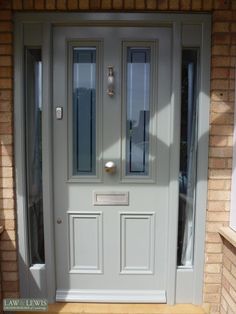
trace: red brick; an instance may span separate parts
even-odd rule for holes
[[[55,5],[55,0],[46,0],[45,2],[46,6],[45,9],[48,10],[54,10],[56,8]]]
[[[12,156],[13,147],[10,145],[0,145],[0,155],[3,156]]]
[[[230,30],[230,23],[228,22],[216,22],[214,23],[213,24],[213,32],[217,33],[218,32],[229,32]]]
[[[227,79],[229,76],[229,69],[227,68],[213,68],[212,71],[211,77],[214,79],[222,78]]]
[[[100,9],[100,1],[102,0],[92,0],[94,1],[90,1],[90,9],[94,10],[99,9]],[[128,2],[131,0],[126,1]]]
[[[195,10],[200,11],[202,6],[202,2],[201,4],[202,1],[198,0],[192,0],[192,10]],[[203,1],[204,3],[204,0]]]
[[[13,74],[12,72],[12,68],[10,67],[1,67],[0,70],[0,78],[11,78]]]
[[[11,66],[12,64],[12,58],[9,56],[0,56],[0,66]]]
[[[235,102],[233,101],[235,101],[235,92],[233,91],[229,91],[229,101]]]
[[[229,81],[225,79],[220,79],[222,80],[218,79],[219,80],[215,79],[212,79],[211,82],[211,89],[214,90],[228,90],[229,86]]]
[[[12,46],[13,45],[3,44],[5,45],[1,44],[3,45],[0,44],[0,55],[11,55],[13,51]]]
[[[1,0],[0,3],[0,8],[5,9],[11,9],[12,7],[12,1],[6,0]]]
[[[10,33],[0,33],[0,43],[3,44],[11,44],[12,42],[12,34]]]
[[[67,6],[69,10],[74,10],[78,9],[78,1],[76,0],[68,0],[67,2]]]
[[[221,57],[223,56],[219,57],[221,56],[215,56],[213,57],[212,58],[212,66],[215,67],[229,67],[230,65],[230,61],[231,63],[230,57],[225,57],[227,56]]]
[[[212,201],[221,201],[227,200],[225,201],[230,201],[230,191],[221,191],[219,194],[219,191],[209,190],[208,193],[208,199]],[[226,216],[226,212],[218,212],[216,213],[212,212],[208,212],[208,221],[229,221],[225,218],[228,218],[228,216]]]
[[[102,6],[101,4],[102,9],[108,10],[112,8],[112,1],[110,0],[102,0]]]
[[[0,9],[0,21],[10,20],[11,22],[12,18],[12,11],[8,10],[1,11]]]
[[[10,135],[0,135],[0,144],[3,145],[7,145],[12,144],[12,136]]]
[[[208,189],[211,190],[230,190],[231,186],[231,180],[209,180],[208,183]],[[218,160],[223,160],[227,161],[227,159],[220,159]],[[215,159],[209,159],[209,162],[212,162],[210,161]]]
[[[13,271],[9,272],[5,272],[5,270],[2,274],[2,280],[5,281],[14,282],[18,280],[18,273],[16,272],[11,272]]]
[[[212,48],[212,55],[228,56],[229,55],[230,47],[229,45],[214,45]]]
[[[179,10],[179,0],[171,0],[173,1],[169,1],[169,9],[172,10]]]
[[[157,7],[157,1],[155,0],[147,0],[146,3],[146,5],[147,9],[151,10],[155,10]]]
[[[180,0],[180,8],[183,10],[190,10],[191,6],[191,1],[189,0]]]
[[[233,126],[231,125],[227,126],[229,125],[224,126],[222,125],[218,126],[220,125],[212,125],[210,131],[211,134],[214,135],[232,135],[233,133]]]
[[[57,0],[56,3],[56,8],[59,10],[66,10],[66,0]],[[79,1],[79,3],[83,3],[82,4],[86,1]]]
[[[232,67],[236,67],[236,58],[231,58],[230,66]]]
[[[15,251],[10,252],[11,251],[8,251],[0,253],[2,254],[2,261],[16,261],[17,259],[17,252]]]
[[[3,89],[11,89],[12,87],[12,79],[5,78],[1,78],[0,81],[0,88]]]
[[[168,8],[168,0],[159,0],[158,3],[158,9],[161,10],[167,10]]]
[[[12,251],[16,250],[16,242],[14,241],[1,241],[0,243],[0,247],[2,251]]]
[[[34,6],[33,5],[33,0],[23,0],[23,8],[26,10],[33,10]]]
[[[232,69],[231,67],[230,72],[230,78],[236,79],[235,78],[235,68]]]
[[[18,290],[18,282],[16,281],[3,281],[2,284],[2,288],[4,291],[13,292],[17,292]]]
[[[3,298],[19,298],[20,297],[19,292],[3,292]]]
[[[209,156],[211,157],[215,157],[224,158],[224,157],[228,158],[232,157],[232,148],[230,147],[223,147],[225,148],[219,147],[210,147],[209,150]]]
[[[5,230],[15,230],[16,225],[16,221],[13,219],[5,219],[4,224]],[[2,223],[2,220],[1,221]]]
[[[83,1],[79,1],[79,5],[80,9],[86,10],[89,9],[89,0],[85,0]]]
[[[1,270],[4,271],[16,271],[18,268],[18,266],[16,262],[2,262],[1,265]]]
[[[216,10],[217,11],[213,11],[213,21],[231,21],[233,17],[233,13],[232,11],[228,11]]]
[[[13,0],[13,9],[16,10],[21,10],[22,8],[22,0]]]
[[[15,242],[16,238],[16,231],[14,230],[4,230],[4,231],[1,235],[1,240],[12,240],[10,241],[14,240]]]
[[[236,33],[232,33],[231,36],[231,41],[232,45],[235,45],[236,43]]]
[[[204,0],[202,1],[203,3],[203,10],[208,11],[212,10],[213,5],[212,1],[213,3],[213,0]]]
[[[210,139],[210,146],[226,146],[227,144],[227,136],[211,136]]]
[[[123,5],[123,1],[121,0],[113,0],[112,3],[114,9],[122,9]],[[154,0],[155,4],[157,2]]]
[[[138,10],[144,10],[145,8],[145,1],[143,0],[135,0],[135,8]]]
[[[12,103],[9,101],[2,100],[0,103],[0,112],[4,112],[11,111],[12,109]]]
[[[212,102],[211,107],[211,112],[220,113],[233,113],[234,111],[234,103],[232,102],[223,103],[225,102]]]
[[[229,33],[214,33],[212,37],[212,41],[213,45],[221,44],[225,45],[223,44],[230,44],[231,39],[229,38],[231,37]]]
[[[209,161],[209,168],[215,169],[217,168],[221,168],[221,169],[226,167],[226,159],[222,158],[210,158]]]
[[[211,123],[217,124],[221,124],[226,125],[234,124],[234,117],[232,113],[211,113]]]
[[[0,22],[0,31],[3,32],[11,32],[13,29],[13,24],[10,22]]]
[[[214,8],[218,10],[225,10],[230,9],[230,1],[232,0],[214,0]]]
[[[214,101],[227,101],[229,98],[229,92],[227,91],[212,91],[211,94],[211,99]]]
[[[134,3],[135,5],[134,0],[127,0],[125,1],[124,2],[124,8],[130,10],[134,9]]]
[[[0,116],[0,122],[11,122],[12,116],[12,114],[10,113],[2,113]]]
[[[0,134],[12,134],[12,128],[13,130],[12,125],[11,123],[10,123],[1,123],[0,126]]]
[[[36,10],[43,10],[45,7],[45,1],[43,0],[37,0],[34,2],[34,6]],[[48,2],[47,0],[46,2]]]

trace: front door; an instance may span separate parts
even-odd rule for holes
[[[171,29],[164,27],[114,27],[102,26],[60,27],[54,29],[53,60],[54,146],[54,200],[56,255],[56,270],[57,286],[56,297],[58,301],[135,302],[166,302],[166,296],[168,261],[167,253],[168,233],[168,203],[170,132],[171,62]]]

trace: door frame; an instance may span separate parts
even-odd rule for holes
[[[52,42],[53,26],[58,25],[98,25],[107,26],[112,25],[131,26],[168,26],[172,28],[172,84],[171,107],[171,140],[170,159],[169,203],[168,214],[169,220],[168,245],[167,302],[171,304],[178,303],[188,303],[201,304],[203,291],[204,253],[207,188],[208,150],[210,87],[211,16],[207,14],[143,13],[125,13],[16,13],[15,18],[14,83],[14,126],[16,195],[17,205],[18,255],[19,264],[20,292],[21,297],[40,296],[48,297],[49,302],[55,302],[56,280],[55,275],[54,232],[52,156],[52,119],[53,115],[52,108]],[[182,47],[195,47],[198,46],[200,51],[199,90],[199,105],[197,169],[195,235],[194,255],[195,259],[194,267],[190,269],[177,268],[176,263],[178,220],[178,199],[179,151],[180,133],[174,130],[180,130],[180,123],[181,51]],[[42,48],[43,76],[43,103],[42,126],[43,182],[44,230],[45,238],[45,263],[39,267],[29,266],[28,261],[28,254],[26,193],[25,152],[24,107],[24,46],[36,46]],[[36,285],[38,289],[32,289]],[[32,296],[30,291],[34,291]]]

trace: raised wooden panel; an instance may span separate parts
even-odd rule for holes
[[[121,274],[153,274],[154,260],[154,238],[155,234],[154,223],[154,213],[120,213],[121,229]]]
[[[69,216],[69,226],[70,248],[70,273],[102,273],[102,258],[103,254],[102,245],[102,212],[68,212]]]

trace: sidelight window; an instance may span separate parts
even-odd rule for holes
[[[27,48],[25,52],[25,117],[26,151],[26,160],[27,200],[28,228],[29,250],[29,260],[30,264],[39,264],[45,262],[44,251],[44,237],[43,214],[42,174],[42,66],[41,49],[37,48]]]
[[[197,143],[197,120],[198,116],[197,97],[197,73],[198,49],[187,49],[187,48],[182,51],[182,79],[181,102],[181,127],[180,150],[180,160],[179,183],[179,223],[178,246],[178,266],[192,267],[193,263],[194,233],[195,200],[196,178]]]

